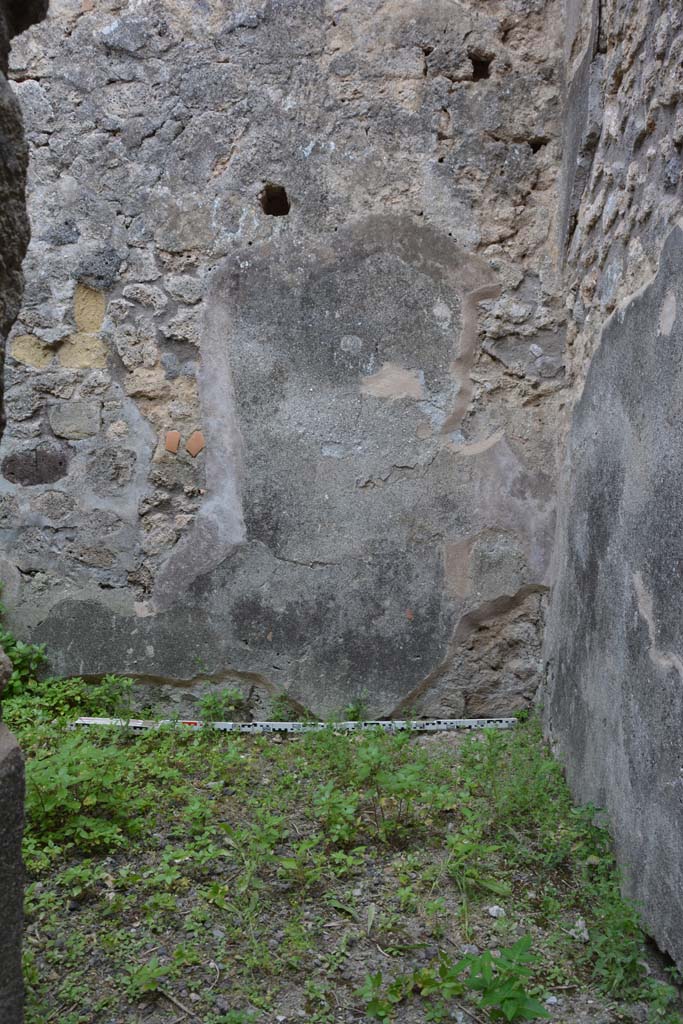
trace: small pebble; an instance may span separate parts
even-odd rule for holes
[[[569,931],[569,935],[573,937],[576,940],[582,943],[587,943],[590,937],[584,918],[578,917],[573,927]]]
[[[506,911],[501,907],[497,905],[494,905],[488,908],[488,913],[491,917],[496,918],[502,918],[506,916]]]
[[[546,998],[545,1001],[546,1004],[552,1006],[557,1005],[559,1001],[557,997],[552,995]]]

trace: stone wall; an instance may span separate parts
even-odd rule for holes
[[[49,646],[54,671],[94,676],[117,671],[157,684],[241,685],[259,702],[280,693],[322,714],[361,698],[375,714],[482,715],[510,712],[531,702],[546,658],[545,723],[578,799],[606,807],[629,888],[659,944],[683,964],[681,695],[683,644],[678,608],[683,567],[680,407],[683,396],[683,230],[679,227],[683,138],[682,11],[663,0],[435,0],[251,0],[232,12],[216,0],[197,10],[185,0],[56,0],[50,21],[24,35],[11,68],[31,143],[33,239],[27,263],[28,283],[6,370],[8,428],[0,452],[0,568],[16,629]],[[17,252],[0,266],[5,329],[15,317],[21,285],[16,255],[26,243],[16,102],[5,88],[0,123],[19,157],[3,167]],[[553,566],[558,446],[564,452]],[[547,588],[555,578],[545,640],[541,650]]]
[[[568,306],[572,310],[568,333],[569,434],[559,505],[561,510],[546,642],[548,670],[545,704],[547,726],[577,798],[606,808],[629,894],[641,904],[647,926],[661,947],[683,965],[683,763],[680,724],[683,713],[683,635],[680,611],[683,564],[683,436],[680,416],[683,398],[683,235],[680,227],[683,130],[683,10],[677,5],[655,0],[606,0],[600,5],[575,2],[569,4],[568,37],[567,143],[563,181]]]
[[[6,79],[10,39],[46,15],[47,0],[0,0],[0,368],[4,362],[5,340],[20,307],[23,283],[21,267],[29,238],[29,231],[25,205],[27,154],[19,105]],[[20,1024],[23,1020],[24,987],[22,977],[21,941],[23,921],[23,874],[21,849],[24,813],[24,768],[22,754],[13,736],[2,723],[0,707],[0,1021],[4,1024]],[[10,674],[11,664],[0,649],[0,696]],[[0,382],[0,436],[4,425],[2,386]]]
[[[555,510],[555,426],[563,385],[564,308],[556,265],[561,0],[389,0],[248,0],[237,8],[212,0],[197,8],[183,0],[56,0],[49,23],[28,33],[13,56],[13,76],[30,138],[32,242],[27,264],[28,286],[6,371],[8,428],[0,454],[0,567],[17,631],[47,643],[54,671],[94,676],[113,671],[156,682],[243,685],[261,696],[282,693],[322,714],[364,698],[371,713],[497,714],[528,705],[541,678],[541,638]]]

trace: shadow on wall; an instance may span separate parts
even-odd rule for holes
[[[568,489],[558,537],[557,571],[546,636],[549,675],[546,691],[546,726],[567,768],[568,779],[578,799],[607,808],[629,895],[642,906],[645,922],[661,947],[683,964],[683,861],[680,840],[683,830],[683,789],[680,726],[683,715],[683,628],[680,613],[683,560],[683,436],[679,425],[683,387],[683,231],[676,227],[668,238],[654,282],[607,321],[580,400],[574,412],[567,457]]]
[[[0,247],[3,255],[0,264],[0,341],[3,358],[7,334],[19,311],[23,285],[21,265],[29,239],[28,223],[25,207],[25,187],[27,155],[19,106],[6,81],[9,46],[12,37],[32,24],[43,19],[47,12],[48,0],[2,0],[0,7],[0,137],[2,144],[2,159],[0,163],[0,201],[3,207],[0,222]],[[21,853],[24,807],[24,772],[22,756],[14,737],[0,721],[0,918],[0,1020],[5,1024],[22,1024],[24,995],[22,972],[21,942],[23,927],[23,869]],[[12,667],[4,653],[0,651],[0,697]],[[5,423],[2,391],[0,382],[0,437]]]

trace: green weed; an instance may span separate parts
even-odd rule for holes
[[[138,735],[120,729],[69,731],[68,722],[79,715],[131,716],[132,682],[112,676],[95,683],[79,679],[37,681],[34,666],[4,706],[5,718],[18,732],[27,755],[28,805],[25,851],[28,871],[26,967],[29,990],[28,1024],[58,1019],[66,1024],[135,1018],[126,999],[147,1000],[176,981],[205,1024],[256,1022],[294,1000],[316,1024],[342,1019],[391,1019],[400,1004],[415,1000],[427,1020],[444,1020],[459,1007],[484,1020],[527,1020],[545,1015],[538,994],[574,990],[624,1006],[624,998],[647,1004],[650,1024],[681,1024],[676,989],[653,980],[644,967],[646,953],[635,909],[621,898],[609,834],[595,825],[594,811],[573,809],[561,771],[547,752],[536,721],[523,722],[514,732],[468,736],[455,749],[377,730],[350,735],[329,729],[284,740],[165,729]],[[224,717],[235,696],[214,693],[208,714]],[[495,920],[487,914],[487,903],[502,903],[507,916]],[[457,957],[456,948],[474,942],[484,952]],[[442,953],[416,970],[416,959],[435,947]],[[219,1013],[217,997],[228,991],[233,1009]],[[358,965],[365,963],[362,993],[354,995]],[[534,957],[526,940],[515,941],[520,933],[534,935]]]
[[[167,977],[171,970],[170,966],[161,965],[157,957],[153,957],[145,964],[128,968],[128,974],[125,985],[125,989],[128,996],[133,999],[137,999],[147,994],[158,992],[161,986],[161,982]]]
[[[228,721],[233,720],[234,716],[244,714],[247,709],[247,701],[244,695],[237,689],[228,688],[215,693],[206,694],[199,700],[199,715],[200,719],[207,722]]]

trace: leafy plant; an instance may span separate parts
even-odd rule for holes
[[[36,677],[42,665],[46,662],[45,645],[38,645],[24,642],[15,638],[12,633],[4,629],[0,629],[0,645],[12,663],[12,671],[4,692],[4,698],[20,695]]]
[[[356,835],[359,821],[359,809],[360,799],[357,793],[344,791],[338,788],[333,781],[328,781],[314,793],[313,804],[316,815],[323,820],[326,834],[333,843],[350,844]]]
[[[305,888],[311,887],[320,881],[324,874],[327,860],[326,856],[320,848],[321,838],[319,834],[300,840],[291,846],[291,856],[278,857],[278,871],[281,877],[292,881]]]
[[[71,721],[81,716],[129,718],[133,680],[108,674],[98,683],[88,683],[80,678],[59,679],[49,678],[39,680],[32,677],[25,679],[18,694],[3,701],[4,716],[12,728],[33,734],[47,723],[56,720],[60,722]]]
[[[89,859],[85,859],[79,864],[75,864],[63,871],[59,877],[60,884],[66,888],[69,896],[73,899],[82,899],[93,894],[96,890],[97,885],[102,881],[106,873],[104,869]]]
[[[301,708],[290,698],[285,694],[278,694],[271,702],[269,714],[271,720],[277,722],[286,721],[297,721],[304,718],[313,720],[311,714],[302,714]]]
[[[530,952],[531,938],[526,935],[511,947],[500,951],[500,955],[496,959],[490,951],[485,951],[469,960],[469,974],[465,981],[466,987],[479,993],[478,1007],[489,1009],[494,1019],[502,1018],[508,1021],[528,1021],[540,1018],[549,1018],[550,1015],[540,1002],[528,994],[525,987],[532,975],[531,966],[535,961]]]
[[[368,711],[366,698],[360,697],[352,701],[343,708],[340,716],[342,721],[355,721],[360,722],[366,720]]]
[[[112,746],[97,747],[87,737],[79,733],[66,733],[55,749],[29,760],[27,764],[27,808],[33,834],[74,844],[86,850],[121,845],[125,833],[131,831],[135,818],[133,812],[141,806],[140,798],[132,797],[128,784],[131,766],[126,750]]]
[[[482,840],[478,829],[465,828],[462,832],[447,836],[446,842],[448,853],[446,872],[453,880],[462,896],[466,898],[470,897],[478,890],[500,896],[507,896],[510,892],[510,885],[506,882],[492,877],[491,868],[486,868],[499,848]]]
[[[589,940],[586,950],[586,957],[589,961],[594,975],[602,991],[606,993],[631,993],[636,997],[642,989],[643,979],[643,935],[635,907],[622,899],[618,887],[611,878],[592,886],[595,900],[594,909],[594,926],[589,929]]]
[[[209,693],[202,696],[199,702],[199,713],[200,719],[207,722],[230,721],[236,713],[243,714],[247,709],[247,701],[244,695],[237,688],[228,688],[215,693]]]
[[[171,972],[171,967],[167,965],[161,965],[158,959],[155,955],[145,964],[128,968],[128,976],[125,987],[127,995],[131,998],[138,998],[146,994],[158,992],[164,978]]]
[[[407,757],[411,750],[409,733],[390,736],[380,732],[374,732],[365,737],[365,742],[358,746],[352,776],[355,783],[369,798],[372,819],[379,835],[385,839],[403,831],[410,824],[416,824],[421,808],[428,807],[433,811],[438,811],[450,806],[453,798],[447,787],[435,785],[430,779],[428,762],[415,757]]]
[[[31,877],[26,897],[29,998],[27,1022],[129,1019],[127,999],[153,995],[172,977],[191,993],[195,1013],[207,1024],[237,1024],[274,1017],[293,988],[313,1024],[325,1024],[367,1006],[366,1019],[389,1020],[404,1000],[415,1000],[425,1020],[444,1021],[468,1007],[479,1019],[521,1021],[543,1014],[537,993],[569,985],[599,1001],[598,987],[627,1014],[622,997],[646,1002],[649,1024],[682,1024],[672,989],[648,977],[636,910],[621,898],[609,833],[595,825],[595,811],[573,809],[561,771],[549,755],[534,719],[507,733],[477,734],[452,747],[373,729],[350,735],[330,728],[285,740],[170,729],[137,734],[118,729],[71,732],[67,724],[80,714],[130,715],[134,691],[130,680],[109,676],[100,681],[31,679],[3,707],[27,754],[29,807],[24,853]],[[442,935],[452,942],[477,941],[482,923],[509,950],[453,958],[444,953],[425,968],[414,970],[416,957]],[[373,959],[359,1000],[351,1003],[347,971],[369,951]],[[539,932],[540,961],[505,936],[521,925]],[[504,896],[507,916],[494,924],[475,904]],[[387,956],[384,979],[374,968],[376,946]],[[121,988],[100,983],[104,977],[128,979]],[[218,999],[229,990],[229,1012]]]
[[[455,963],[442,951],[437,966],[416,971],[410,976],[399,976],[386,986],[382,984],[381,972],[367,976],[361,994],[365,1001],[368,1014],[384,1021],[392,1015],[395,1005],[416,991],[424,998],[436,1000],[430,1011],[430,1019],[441,1020],[447,1015],[449,1002],[470,992],[478,993],[477,1006],[489,1011],[492,1019],[503,1019],[507,1021],[528,1021],[550,1017],[545,1007],[525,990],[532,975],[531,967],[535,962],[530,952],[531,939],[526,935],[510,948],[501,950],[496,958],[489,950],[477,955],[467,955]]]
[[[393,1014],[396,1003],[400,1002],[402,995],[398,998],[387,989],[383,988],[383,976],[381,972],[367,975],[358,993],[365,1003],[365,1010],[369,1016],[382,1021],[388,1020]]]

